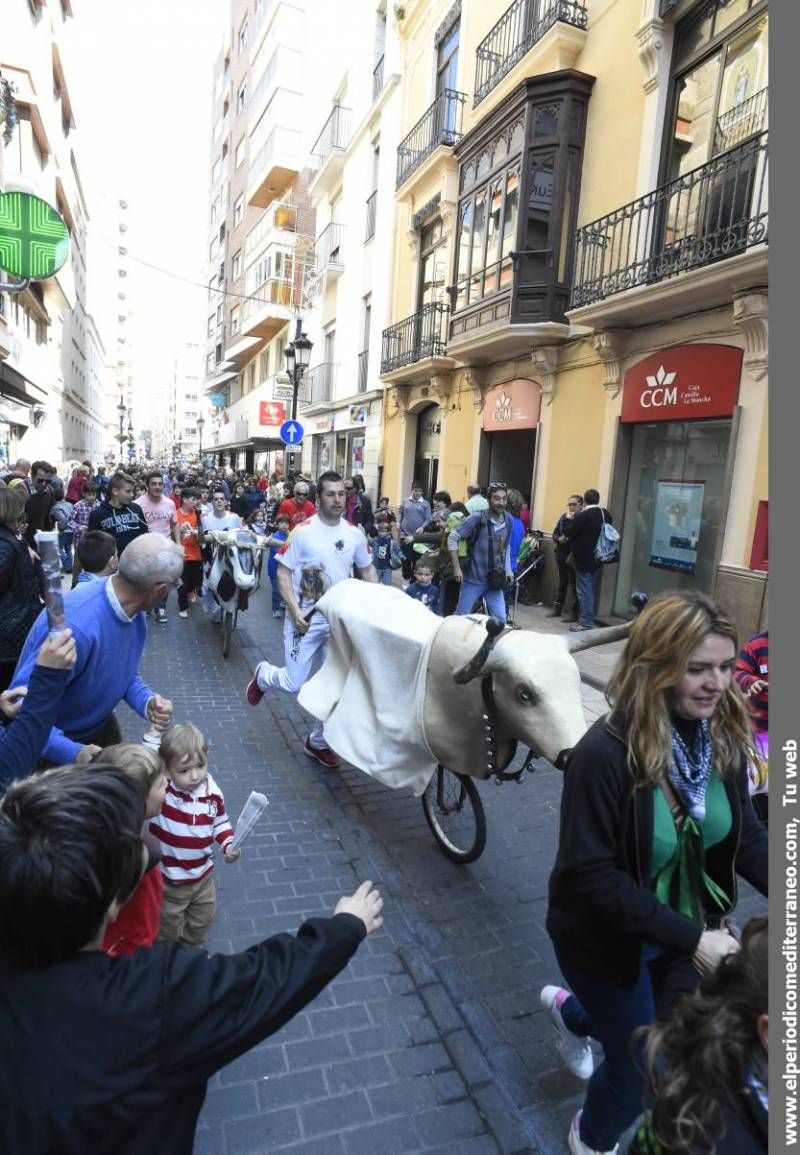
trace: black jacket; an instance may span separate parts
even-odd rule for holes
[[[31,559],[28,545],[5,526],[0,526],[0,662],[9,663],[18,658],[29,630],[42,608],[39,568]]]
[[[768,1114],[752,1088],[748,1087],[735,1094],[730,1094],[721,1105],[724,1133],[715,1143],[715,1155],[768,1155]],[[649,1114],[639,1126],[627,1151],[627,1155],[699,1155],[708,1155],[708,1144],[704,1144],[665,1149],[657,1143]]]
[[[654,787],[635,786],[628,767],[624,733],[618,722],[605,717],[598,720],[575,747],[565,779],[561,805],[559,847],[549,886],[547,929],[560,956],[577,970],[589,970],[598,979],[632,985],[638,976],[642,945],[654,944],[688,957],[695,952],[702,928],[658,901],[648,886],[651,873]],[[767,894],[767,832],[756,817],[750,800],[744,759],[738,776],[724,780],[732,812],[732,828],[727,838],[707,851],[705,868],[710,877],[736,902],[736,873]]]
[[[141,534],[149,532],[149,527],[140,506],[134,502],[120,508],[113,507],[108,501],[103,501],[94,507],[89,517],[88,530],[100,530],[110,534],[116,539],[118,555],[121,555],[128,544]]]
[[[557,562],[565,563],[569,557],[572,551],[572,547],[570,543],[559,543],[558,538],[562,536],[566,536],[566,526],[571,524],[574,519],[564,512],[559,519],[553,531],[552,535],[554,546],[554,555]]]
[[[35,970],[0,969],[0,1050],[5,1058],[0,1067],[0,1146],[6,1155],[191,1155],[196,1125],[209,1077],[282,1027],[344,968],[366,933],[363,921],[345,913],[332,918],[308,920],[295,936],[281,933],[238,954],[209,956],[199,949],[161,942],[128,956],[110,957],[100,952],[82,952],[63,964]]]
[[[613,524],[611,516],[605,507],[593,506],[579,512],[574,518],[566,522],[563,533],[569,540],[569,546],[576,570],[583,573],[592,572],[599,567],[594,557],[594,552],[603,522],[603,515],[608,523]]]

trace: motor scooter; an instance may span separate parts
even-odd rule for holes
[[[234,530],[213,530],[206,534],[206,540],[212,543],[213,551],[211,563],[206,577],[205,606],[222,626],[222,651],[224,658],[229,655],[231,637],[237,623],[239,611],[247,611],[250,595],[260,587],[264,552],[268,547],[268,539],[248,529],[241,528]]]

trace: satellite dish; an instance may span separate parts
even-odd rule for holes
[[[0,194],[0,268],[18,278],[40,280],[54,276],[63,266],[69,254],[69,232],[65,222],[58,212],[42,199],[28,193],[15,191]]]

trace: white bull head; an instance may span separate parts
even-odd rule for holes
[[[510,763],[518,740],[558,765],[559,755],[575,746],[586,729],[581,700],[580,673],[571,652],[625,637],[628,625],[593,631],[570,638],[527,631],[503,631],[502,624],[478,615],[473,617],[453,616],[444,620],[432,644],[426,678],[422,726],[429,749],[441,763],[453,771],[484,778],[492,772],[487,761],[485,703],[482,682],[491,674],[491,735],[496,751],[494,762],[500,770]]]

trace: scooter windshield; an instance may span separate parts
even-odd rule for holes
[[[255,544],[256,539],[254,534],[248,530],[238,530],[236,538],[238,548],[238,563],[241,573],[248,576],[252,575],[254,571],[254,554],[251,547]]]

